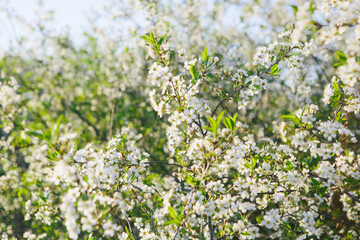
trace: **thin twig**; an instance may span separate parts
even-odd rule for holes
[[[214,230],[212,224],[210,216],[209,219],[209,224],[208,222],[210,233],[210,239],[212,240],[216,239],[214,237]]]
[[[170,163],[159,161],[154,161],[150,162],[146,162],[145,164],[164,164],[172,166],[176,166],[182,168],[183,168],[183,166],[176,164]]]
[[[177,229],[177,231],[173,239],[176,239],[177,235],[178,235],[180,230],[180,225]]]
[[[357,198],[348,192],[346,190],[344,193],[350,197],[354,200],[360,203],[360,199]]]
[[[340,106],[336,113],[335,114],[334,118],[333,118],[332,122],[333,124],[335,120],[337,116],[337,115],[341,110],[344,105],[345,105],[345,101],[342,101]]]
[[[312,56],[312,57],[316,63],[320,65],[322,69],[322,71],[329,83],[330,81],[331,83],[331,80],[329,76],[326,72],[324,64],[320,61],[320,59],[314,56]]]
[[[197,114],[198,122],[197,122],[194,120],[191,122],[194,123],[200,128],[201,132],[202,135],[205,136],[205,134],[202,127],[200,116],[201,115]]]
[[[186,90],[186,94],[189,90],[191,90],[192,87],[200,80],[204,77],[207,72],[206,70],[202,72],[202,73],[197,80],[195,80],[194,84],[193,84]]]
[[[112,134],[112,130],[113,126],[114,114],[116,104],[115,106],[115,103],[113,107],[112,107],[110,120],[109,125],[109,133],[108,138],[110,141]]]
[[[124,214],[126,220],[128,224],[131,235],[134,240],[136,239],[134,236],[134,234],[129,220],[126,214]]]

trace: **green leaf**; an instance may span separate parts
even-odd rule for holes
[[[36,181],[36,186],[40,188],[43,186],[43,180],[39,181]]]
[[[300,114],[300,119],[301,119],[304,113],[308,106],[308,104],[306,104],[302,109],[301,116]]]
[[[64,117],[63,113],[62,115],[60,115],[56,122],[54,130],[52,134],[53,137],[56,137],[58,134],[60,125]]]
[[[157,42],[158,48],[162,43],[164,39],[165,39],[167,35],[166,34],[162,36],[158,42],[158,44]]]
[[[200,188],[200,191],[203,196],[206,197],[207,193],[206,192],[203,188]]]
[[[283,225],[287,227],[288,229],[292,229],[289,223],[285,222],[283,222]]]
[[[216,121],[212,118],[209,116],[207,116],[207,118],[210,124],[211,129],[212,128],[216,127]]]
[[[189,175],[187,175],[185,179],[185,181],[189,184],[194,187],[198,184],[197,183],[193,177]]]
[[[120,143],[121,148],[124,148],[126,142],[127,134],[129,133],[126,133],[122,138],[121,142]]]
[[[279,76],[279,74],[277,73],[279,73],[281,69],[278,68],[278,63],[277,63],[273,65],[270,70],[270,74],[274,76]]]
[[[53,154],[49,149],[47,151],[48,155],[46,157],[51,160],[57,161],[58,159],[57,160],[57,155]]]
[[[339,85],[337,81],[334,81],[333,84],[333,88],[335,92],[335,93],[339,92]]]
[[[234,131],[236,126],[236,122],[232,119],[231,120],[231,127],[232,131]]]
[[[262,217],[261,216],[257,216],[256,219],[256,221],[260,224],[262,221]]]
[[[131,233],[126,225],[125,224],[125,229],[128,235],[128,237],[132,239],[133,240],[135,239],[133,238]]]
[[[237,115],[237,112],[236,115],[233,117],[230,116],[226,117],[225,116],[224,123],[225,127],[229,129],[230,130],[232,131],[230,132],[234,132],[236,124],[235,123]]]
[[[338,101],[337,99],[333,98],[331,99],[334,100],[330,105],[332,107],[337,106],[339,102]]]
[[[88,176],[86,175],[84,175],[83,180],[88,183]]]
[[[181,225],[181,223],[180,214],[177,214],[176,210],[173,207],[169,206],[168,209],[170,215],[173,219],[177,225]]]
[[[192,78],[194,81],[197,77],[197,75],[195,67],[192,65],[190,67],[190,73],[192,77]]]
[[[175,209],[173,207],[169,206],[168,209],[169,213],[172,218],[177,219],[177,213]]]
[[[164,226],[166,226],[174,224],[178,225],[178,220],[177,222],[174,218],[173,220],[168,221],[164,223]]]
[[[139,37],[143,39],[152,45],[155,45],[155,43],[149,36],[145,35]]]
[[[318,186],[320,185],[320,182],[317,180],[313,178],[311,178],[311,180],[316,188]]]
[[[336,56],[337,60],[339,60],[341,62],[345,62],[347,59],[346,55],[342,52],[340,51],[336,51]]]
[[[280,117],[283,119],[288,119],[293,122],[293,123],[298,124],[300,125],[300,121],[299,120],[296,116],[290,115],[284,115]]]
[[[346,62],[337,62],[333,64],[334,67],[338,67],[346,64],[344,63]]]
[[[229,129],[230,130],[232,130],[231,121],[231,119],[227,117],[225,117],[224,122],[225,127]]]
[[[39,138],[41,141],[43,138],[43,133],[41,133],[34,131],[28,131],[24,133],[28,134],[27,135]]]
[[[291,5],[292,8],[294,12],[295,17],[298,11],[298,7],[295,5]]]
[[[350,177],[346,177],[348,178],[344,178],[344,181],[354,185],[358,184],[358,182],[354,179]]]
[[[293,165],[292,164],[290,161],[286,161],[286,165],[288,169],[288,170],[292,170],[293,169]]]
[[[225,111],[222,111],[219,115],[216,120],[217,127],[219,127],[220,124],[223,118],[223,116],[225,113]]]
[[[205,126],[204,128],[203,126],[204,130],[206,130],[212,132],[214,130],[210,127]]]
[[[217,120],[215,120],[209,116],[207,116],[207,118],[209,122],[211,128],[209,129],[210,128],[205,128],[205,129],[213,132],[214,133],[214,137],[217,138],[217,132],[224,115],[225,111],[224,111],[219,114],[219,116],[215,119]]]
[[[314,13],[315,7],[315,3],[313,1],[310,3],[309,10],[311,13]]]
[[[251,168],[254,170],[256,166],[257,162],[257,159],[252,156],[251,157]]]
[[[319,187],[317,192],[318,192],[320,196],[323,196],[326,192],[328,188],[329,187],[323,186],[325,187]]]
[[[278,67],[278,63],[277,63],[273,65],[270,70],[272,72],[270,73],[275,73],[277,71]]]
[[[151,40],[155,43],[155,38],[152,32],[150,32],[150,36]]]
[[[312,157],[308,157],[310,158],[306,159],[306,162],[307,166],[311,166],[310,165],[312,161]]]
[[[47,198],[41,194],[40,193],[40,197],[45,203]]]
[[[235,123],[238,113],[236,113],[233,118],[233,119]]]
[[[335,121],[338,122],[339,122],[342,116],[342,112],[340,111],[338,111],[336,115]]]
[[[208,58],[208,53],[207,48],[205,48],[202,54],[202,58],[204,62],[207,62]]]
[[[87,201],[87,197],[85,193],[81,193],[80,196],[81,199],[85,201],[86,199]]]

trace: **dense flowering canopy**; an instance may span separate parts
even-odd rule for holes
[[[35,33],[35,39],[24,37],[14,49],[5,50],[1,53],[0,70],[0,222],[1,239],[324,239],[358,239],[360,235],[360,150],[358,140],[360,136],[360,0],[308,1],[303,0],[189,1],[112,1],[102,14],[111,17],[111,23],[104,28],[95,21],[85,36],[87,41],[79,46],[73,43],[71,37],[47,27],[51,18],[40,18],[39,23],[26,25]],[[139,13],[147,16],[146,20],[138,22]]]

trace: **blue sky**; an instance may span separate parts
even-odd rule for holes
[[[17,21],[12,21],[6,18],[4,14],[4,9],[8,9],[9,12],[15,13],[29,22],[34,22],[39,16],[43,16],[45,12],[52,10],[54,11],[54,20],[52,24],[48,29],[55,29],[59,30],[63,29],[67,26],[71,35],[75,41],[75,43],[80,43],[83,38],[83,32],[89,25],[88,18],[94,17],[94,10],[98,12],[103,10],[103,6],[112,1],[104,0],[0,0],[0,53],[2,48],[7,48],[9,45],[9,41],[17,39],[22,35],[27,34],[26,29],[20,28],[22,27],[13,23]],[[223,21],[231,25],[240,26],[237,10],[236,8],[229,8],[225,15]],[[39,7],[38,2],[43,1],[43,8],[39,14]],[[146,21],[140,15],[138,21]],[[102,19],[102,24],[106,24],[106,19]],[[209,0],[210,4],[213,0]]]
[[[87,26],[89,17],[91,17],[92,10],[101,10],[107,1],[105,0],[42,0],[44,8],[43,13],[49,10],[54,10],[55,14],[54,15],[57,28],[62,28],[68,26],[70,29],[71,34],[77,35],[81,35],[83,29]],[[37,1],[31,0],[0,0],[0,8],[5,9],[11,9],[11,12],[16,12],[21,17],[29,21],[34,21],[39,14]],[[14,26],[9,19],[7,19],[5,15],[2,10],[0,13],[0,47],[5,47],[9,44],[7,42],[17,36],[23,34],[24,29],[22,29],[18,26]]]

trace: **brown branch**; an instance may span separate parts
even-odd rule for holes
[[[343,193],[344,193],[350,197],[354,200],[360,203],[360,199],[359,199],[347,191],[343,191]],[[308,174],[308,175],[313,178],[318,178],[322,180],[326,181],[329,179],[321,177],[311,173]],[[332,184],[333,186],[335,185],[333,184]]]
[[[177,164],[170,163],[159,161],[153,161],[151,162],[147,162],[144,164],[164,164],[172,166],[174,166],[182,168],[185,167]]]
[[[212,224],[210,216],[209,219],[209,224],[208,222],[210,233],[210,239],[212,240],[216,239],[214,237],[214,230]]]

